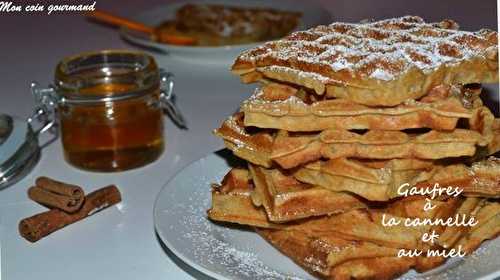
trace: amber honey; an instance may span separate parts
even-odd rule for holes
[[[139,98],[105,103],[97,105],[86,105],[64,109],[61,115],[61,127],[62,141],[66,160],[72,164],[89,170],[110,171],[124,170],[140,166],[153,161],[163,152],[163,133],[162,112],[158,105],[158,93]],[[85,89],[83,93],[102,94],[117,94],[130,86],[108,84]]]
[[[62,69],[72,73],[56,73],[62,77],[60,84],[66,87],[64,91],[60,90],[61,94],[64,98],[59,106],[58,111],[62,143],[66,161],[75,166],[87,170],[107,172],[125,170],[142,166],[155,160],[160,156],[164,148],[163,131],[163,114],[160,102],[160,90],[157,67],[152,58],[145,55],[141,61],[141,54],[125,52],[123,53],[95,53],[86,56],[82,59],[78,57],[77,63],[83,65],[81,71],[74,64]],[[96,64],[89,67],[90,62]]]

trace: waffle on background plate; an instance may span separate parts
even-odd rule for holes
[[[226,120],[215,132],[232,152],[247,163],[246,167],[232,168],[221,183],[212,187],[212,207],[207,211],[211,220],[252,226],[257,233],[298,264],[316,276],[326,279],[392,279],[412,269],[422,273],[443,264],[447,258],[424,256],[427,249],[450,251],[459,248],[469,255],[485,240],[495,238],[500,232],[500,160],[492,156],[500,151],[500,122],[480,100],[481,83],[498,82],[498,56],[497,33],[489,30],[474,32],[459,31],[455,21],[447,20],[436,23],[425,23],[420,17],[405,17],[358,24],[336,23],[294,33],[283,39],[244,52],[235,61],[232,70],[244,83],[259,82],[260,86],[251,97],[242,103],[240,111]],[[382,216],[398,219],[446,219],[458,215],[475,218],[479,223],[472,227],[451,227],[427,224],[414,227],[382,225]],[[458,196],[441,195],[432,200],[433,209],[425,212],[424,205],[429,197],[419,195],[403,196],[397,191],[404,183],[421,190],[436,185],[458,187],[464,191]],[[419,257],[397,257],[399,249],[424,251]],[[435,243],[423,242],[422,235],[434,231],[440,235]]]
[[[161,30],[173,34],[195,38],[198,46],[219,46],[226,45],[245,44],[259,42],[280,38],[288,34],[297,27],[302,16],[300,12],[284,11],[267,8],[237,7],[221,5],[196,3],[198,4],[189,3],[182,6],[176,13],[175,19],[164,22],[158,27]]]

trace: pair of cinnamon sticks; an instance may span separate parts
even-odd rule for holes
[[[80,209],[85,199],[84,193],[81,187],[74,185],[61,182],[45,177],[40,177],[36,179],[35,186],[30,187],[28,190],[28,195],[30,199],[41,204],[52,208],[56,208],[64,211],[68,213],[74,213]]]
[[[31,242],[35,242],[48,235],[68,225],[76,222],[94,214],[121,201],[121,195],[117,187],[113,185],[107,186],[97,190],[85,196],[83,189],[78,186],[61,182],[45,177],[40,177],[36,180],[36,184],[28,190],[28,196],[34,201],[51,208],[49,210],[21,220],[19,224],[19,231],[21,236]]]

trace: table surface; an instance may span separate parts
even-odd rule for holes
[[[84,172],[68,165],[63,158],[59,140],[43,149],[41,160],[35,169],[25,178],[16,184],[0,192],[0,272],[1,279],[168,279],[206,279],[207,277],[185,265],[163,246],[155,233],[152,214],[154,201],[162,186],[180,169],[195,160],[222,147],[221,141],[212,135],[211,130],[219,125],[222,120],[236,110],[240,102],[250,94],[255,86],[240,84],[239,79],[230,75],[226,65],[207,65],[190,63],[160,54],[154,54],[161,66],[174,72],[178,103],[189,124],[189,130],[180,130],[167,120],[165,130],[167,142],[166,151],[158,161],[145,167],[125,172],[108,174]],[[65,56],[89,50],[135,48],[121,40],[114,30],[87,21],[77,14],[39,15],[13,15],[0,13],[0,85],[0,112],[26,117],[31,113],[33,105],[28,86],[33,79],[44,85],[52,81],[54,67],[58,60]],[[122,192],[123,200],[120,204],[57,232],[34,244],[29,243],[18,235],[17,226],[20,219],[41,212],[44,208],[28,200],[26,190],[33,183],[35,178],[43,175],[83,185],[88,192],[108,184],[116,184]],[[496,1],[429,1],[379,1],[361,0],[330,1],[322,0],[323,4],[331,11],[336,20],[356,21],[365,18],[380,18],[410,14],[420,15],[429,20],[437,20],[441,18],[453,18],[460,22],[464,29],[474,30],[483,27],[497,29]],[[96,7],[127,16],[169,1],[127,1],[98,0]]]

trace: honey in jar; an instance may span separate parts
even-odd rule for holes
[[[94,53],[88,53],[65,59],[58,64],[56,71],[55,89],[58,100],[57,113],[59,119],[62,144],[66,161],[79,168],[95,171],[119,171],[138,167],[154,161],[160,156],[164,148],[162,107],[160,103],[160,77],[158,68],[153,58],[142,53],[125,51],[103,51]]]

